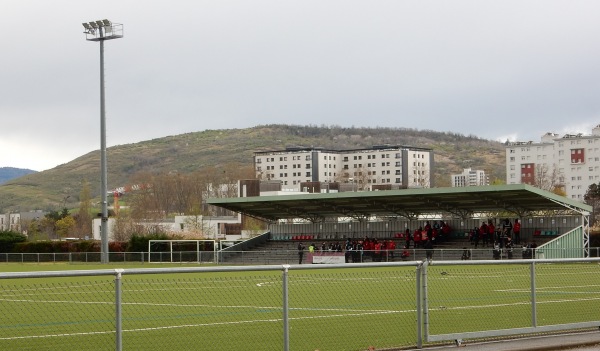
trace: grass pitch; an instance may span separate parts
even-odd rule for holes
[[[282,350],[284,340],[282,271],[191,273],[149,275],[122,275],[123,349],[158,350]],[[289,316],[290,350],[364,350],[372,345],[378,349],[414,346],[416,342],[416,267],[399,267],[302,270],[289,272]],[[6,279],[0,281],[0,348],[4,350],[115,350],[115,276],[93,277]],[[528,327],[532,324],[530,265],[434,266],[427,267],[429,333],[434,334]],[[597,320],[600,295],[600,264],[536,264],[537,325],[545,325]],[[74,265],[60,264],[12,265],[0,265],[2,271],[78,270],[107,269],[106,265]],[[130,268],[175,267],[171,265],[127,264],[108,265],[113,268]]]

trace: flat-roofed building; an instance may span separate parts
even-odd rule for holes
[[[480,186],[489,185],[489,180],[485,173],[485,171],[481,170],[475,170],[468,168],[463,170],[463,173],[459,174],[455,174],[451,175],[451,183],[452,187]]]
[[[254,152],[254,167],[258,179],[267,180],[281,180],[283,188],[299,188],[301,183],[314,182],[321,182],[330,183],[335,182],[352,184],[353,190],[372,190],[374,185],[388,184],[396,188],[415,188],[432,186],[433,153],[431,149],[406,146],[390,145],[378,145],[370,148],[339,150],[335,150],[313,147],[289,147],[284,150]]]
[[[600,182],[600,124],[592,129],[592,135],[576,134],[567,134],[560,136],[554,133],[547,133],[542,137],[540,142],[511,142],[506,144],[506,184],[516,184],[523,183],[533,185],[545,190],[552,190],[557,187],[563,189],[568,198],[583,201],[585,193],[591,184]]]

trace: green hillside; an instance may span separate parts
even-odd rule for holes
[[[435,156],[434,178],[437,186],[449,186],[450,174],[459,172],[464,168],[484,169],[489,175],[491,181],[505,179],[505,158],[504,147],[501,143],[453,133],[397,128],[346,128],[335,126],[264,125],[246,129],[210,130],[160,138],[132,144],[114,146],[108,149],[108,189],[131,184],[135,176],[146,173],[191,172],[207,167],[221,167],[235,165],[251,166],[254,151],[259,151],[283,149],[287,146],[311,146],[338,149],[360,148],[383,144],[404,145],[433,148]],[[82,181],[87,180],[92,188],[93,196],[100,196],[100,152],[94,151],[52,169],[14,179],[0,185],[0,213],[10,210],[26,211],[35,209],[54,210],[61,208],[65,200],[68,207],[77,207]]]

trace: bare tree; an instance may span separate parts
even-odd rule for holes
[[[600,226],[600,183],[597,184],[593,183],[588,188],[584,197],[585,203],[592,206],[592,211],[591,220],[592,224],[596,227]]]
[[[92,229],[91,199],[91,192],[89,183],[86,179],[82,182],[82,186],[79,197],[80,202],[79,211],[75,217],[76,221],[76,227],[75,231],[77,236],[80,238],[84,237],[90,234]]]
[[[559,193],[560,189],[564,189],[564,184],[558,170],[554,165],[551,167],[544,163],[545,164],[536,164],[535,168],[534,181],[532,185],[543,190]]]

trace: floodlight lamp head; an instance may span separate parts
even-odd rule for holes
[[[98,24],[97,26],[96,22],[92,22],[94,21],[90,22],[89,21],[89,25],[93,28],[98,28]]]
[[[91,26],[87,23],[82,23],[82,24],[86,30],[90,30],[91,28]]]
[[[111,26],[111,22],[107,19],[103,19],[105,20],[102,20],[104,26]]]
[[[105,26],[104,25],[104,24],[101,20],[97,20],[96,23],[99,27]]]

